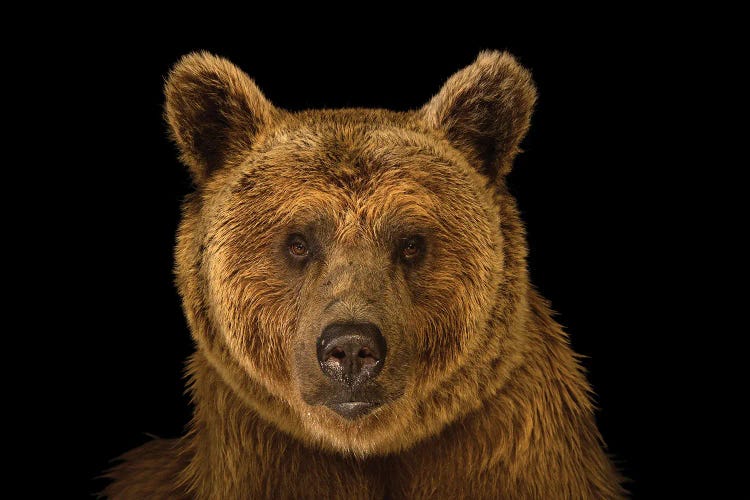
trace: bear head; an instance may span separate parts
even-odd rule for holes
[[[184,204],[176,252],[177,283],[199,353],[249,408],[283,431],[323,448],[361,455],[392,452],[436,433],[465,413],[478,409],[486,395],[499,389],[522,356],[523,344],[516,320],[526,303],[525,238],[515,205],[504,182],[527,129],[537,94],[529,73],[506,53],[482,52],[474,63],[455,74],[423,108],[409,112],[357,109],[288,112],[271,104],[247,75],[228,61],[203,52],[185,56],[171,71],[166,86],[166,119],[196,188]]]

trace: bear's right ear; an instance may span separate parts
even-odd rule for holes
[[[509,53],[481,52],[475,62],[450,77],[439,92],[420,112],[422,119],[430,128],[441,131],[448,140],[467,157],[474,166],[491,180],[498,182],[509,172],[514,158],[519,151],[519,144],[527,132],[536,97],[536,88],[529,73]]]
[[[248,76],[229,61],[204,52],[185,55],[174,67],[170,73],[165,86],[165,116],[171,128],[172,135],[181,152],[181,159],[188,167],[196,184],[200,185],[215,171],[220,168],[237,155],[249,149],[258,132],[271,123],[278,112]]]

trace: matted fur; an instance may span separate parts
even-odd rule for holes
[[[594,423],[589,387],[565,335],[527,278],[525,231],[504,180],[528,127],[537,94],[529,73],[507,53],[482,52],[474,63],[451,77],[437,95],[420,110],[404,113],[366,109],[324,110],[289,113],[271,105],[248,76],[226,60],[202,52],[186,56],[173,68],[166,86],[166,116],[183,159],[193,175],[197,190],[185,200],[176,251],[177,283],[196,346],[188,371],[195,410],[188,435],[175,440],[155,440],[124,455],[123,462],[108,473],[113,480],[104,493],[114,498],[616,498],[625,494]],[[306,403],[324,381],[311,347],[327,320],[375,317],[388,342],[388,357],[377,382],[385,403],[370,414],[348,421],[324,406]],[[320,243],[307,267],[295,267],[283,253],[286,234],[309,230]],[[405,266],[393,258],[392,243],[411,230],[425,235],[428,249],[419,265]]]

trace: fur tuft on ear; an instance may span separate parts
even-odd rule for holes
[[[215,171],[223,166],[237,155],[249,149],[258,133],[272,122],[278,112],[248,76],[229,61],[205,52],[187,54],[171,70],[165,86],[165,116],[171,128],[173,138],[181,152],[181,159],[188,166],[195,182],[200,185]]]
[[[537,95],[530,73],[517,62],[511,54],[494,51],[485,51],[480,53],[475,62],[451,76],[436,96],[420,110],[422,118],[429,127],[442,132],[455,147],[466,155],[479,171],[494,181],[498,181],[509,172],[514,158],[519,151],[519,144],[527,132]]]

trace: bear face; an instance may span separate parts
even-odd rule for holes
[[[176,141],[196,183],[197,191],[186,200],[177,244],[177,280],[185,310],[201,353],[251,409],[284,431],[318,446],[361,455],[391,452],[438,432],[461,415],[480,407],[483,395],[497,390],[523,354],[523,343],[514,329],[514,312],[525,306],[525,241],[515,205],[503,182],[526,131],[536,96],[529,74],[507,54],[482,53],[475,63],[453,76],[438,94],[420,110],[402,113],[379,110],[327,110],[290,113],[271,105],[247,76],[229,62],[207,54],[188,55],[173,69],[166,87],[166,114]]]

